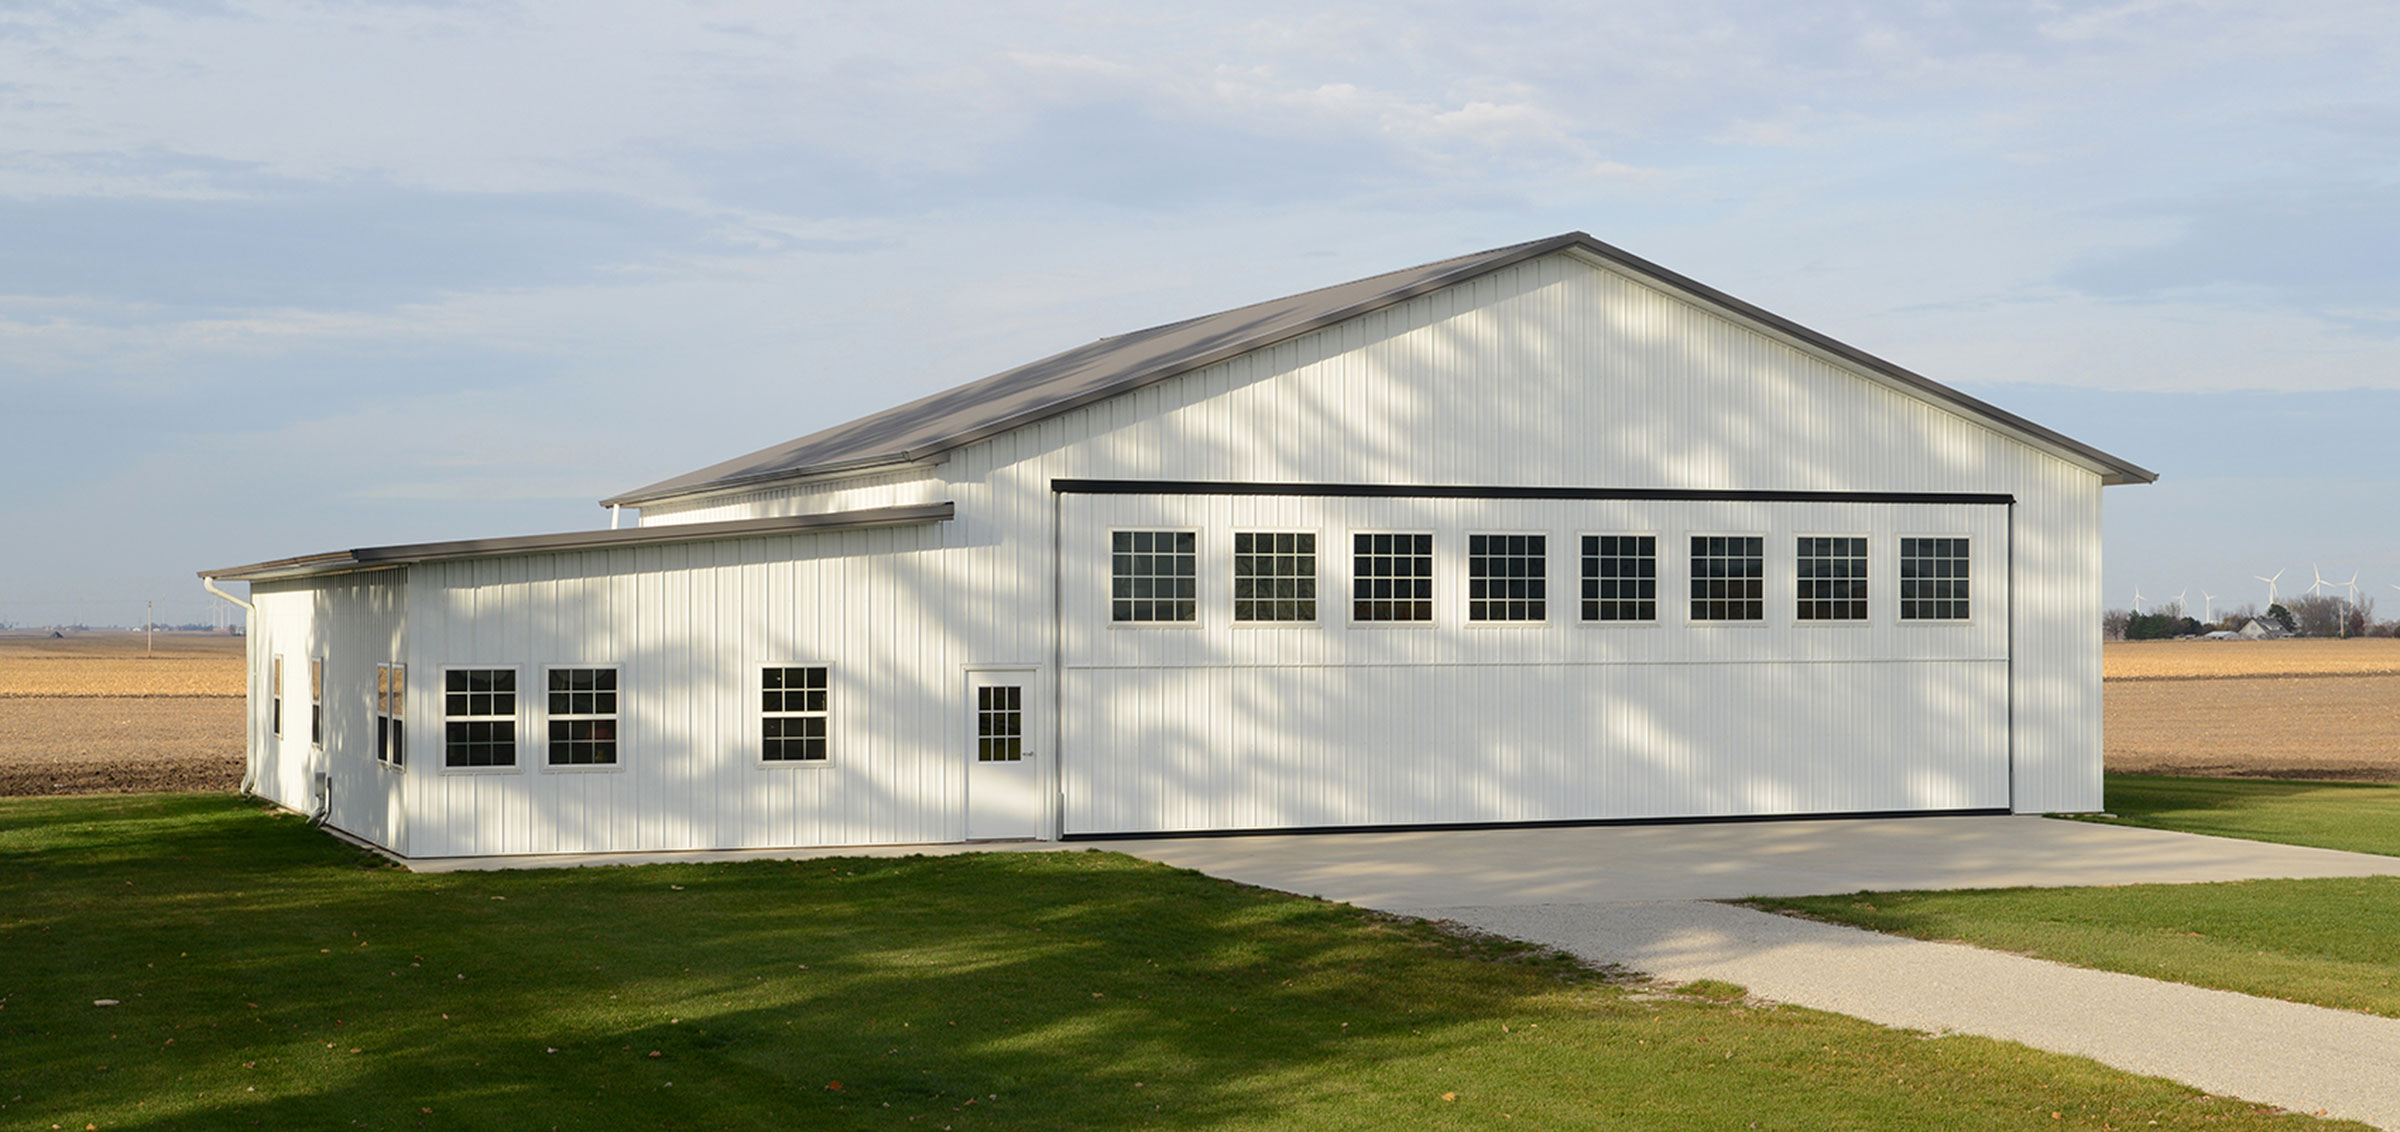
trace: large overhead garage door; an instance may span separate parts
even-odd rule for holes
[[[1060,781],[1065,835],[1472,823],[2003,809],[2009,804],[2008,508],[1998,496],[1424,490],[1060,483]]]

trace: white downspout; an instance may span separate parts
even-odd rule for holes
[[[255,644],[256,610],[254,604],[237,597],[219,587],[212,576],[202,575],[204,588],[213,594],[244,609],[250,616],[251,624],[245,625],[246,655]],[[245,724],[245,772],[238,791],[245,795],[252,794],[257,772],[255,756],[255,719]]]

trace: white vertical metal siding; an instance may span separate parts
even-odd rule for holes
[[[411,855],[936,842],[964,836],[959,674],[967,664],[1052,664],[1052,479],[1085,478],[2014,494],[2015,508],[1970,508],[1983,586],[1974,626],[1728,627],[1587,628],[1572,622],[1573,535],[1611,527],[1605,506],[1385,499],[1368,508],[1253,499],[1207,501],[1194,525],[1317,523],[1328,584],[1344,577],[1350,524],[1437,530],[1457,556],[1465,529],[1543,529],[1552,533],[1553,623],[1543,628],[1347,629],[1339,592],[1327,592],[1324,629],[1201,630],[1175,640],[1104,628],[1087,606],[1064,609],[1067,764],[1071,829],[1341,824],[1369,820],[1535,820],[1559,813],[1651,816],[1984,806],[2079,810],[2098,806],[2098,475],[1819,356],[1574,255],[1561,253],[968,446],[937,467],[651,507],[645,522],[683,522],[953,499],[959,518],[934,526],[499,558],[411,567],[406,584],[413,743],[402,828]],[[624,686],[620,770],[567,773],[541,767],[540,673],[545,664],[616,664]],[[440,681],[445,666],[516,666],[522,687],[520,767],[495,775],[442,768]],[[760,767],[755,756],[757,667],[822,662],[833,670],[833,759],[821,768]],[[1660,533],[1662,564],[1681,574],[1679,536],[1693,529],[1872,533],[1885,612],[1896,535],[1946,533],[1953,515],[1911,529],[1900,512],[1818,513],[1781,505],[1627,513]],[[1121,508],[1163,503],[1064,505],[1069,545],[1087,548]],[[1221,749],[1193,743],[1187,721],[1213,713]],[[262,622],[286,617],[276,586],[262,586]],[[1229,545],[1204,550],[1205,579],[1228,570]],[[1064,577],[1085,577],[1105,559],[1075,550]],[[1410,714],[1366,709],[1395,703],[1448,706]],[[269,759],[286,790],[292,758]]]
[[[405,853],[401,772],[379,764],[375,756],[375,666],[400,661],[407,655],[406,585],[402,571],[389,570],[298,581],[256,583],[252,586],[254,653],[251,711],[258,722],[252,740],[253,791],[295,811],[314,812],[320,803],[314,783],[316,773],[329,775],[332,795],[328,823],[371,843]],[[324,743],[312,744],[309,727],[309,660],[323,658]],[[280,738],[268,728],[267,688],[275,655],[284,658],[283,724]]]

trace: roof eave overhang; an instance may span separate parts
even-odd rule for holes
[[[199,572],[200,577],[226,581],[271,581],[400,568],[423,563],[506,556],[596,550],[794,534],[819,533],[934,523],[955,518],[954,502],[707,523],[682,524],[361,548]]]

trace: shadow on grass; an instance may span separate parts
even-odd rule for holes
[[[1424,1031],[1506,1014],[1547,983],[1469,963],[1428,981],[1405,969],[1469,947],[1423,928],[1099,852],[612,868],[427,876],[358,867],[373,858],[227,798],[106,802],[107,820],[65,819],[20,802],[0,813],[13,835],[0,855],[0,941],[11,959],[0,979],[0,1100],[22,1094],[45,1120],[139,1117],[167,1126],[549,1126],[554,1123],[748,1126],[797,1118],[807,1126],[896,1121],[905,1114],[1014,1127],[1062,1110],[1102,1125],[1218,1126],[1253,1122],[1385,1052],[1426,1053]]]

